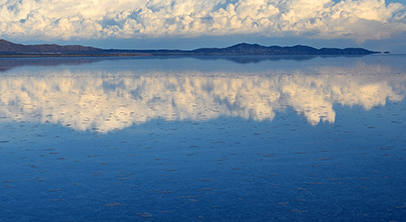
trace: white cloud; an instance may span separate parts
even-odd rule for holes
[[[112,37],[119,38],[184,37],[191,37],[203,35],[257,34],[267,36],[305,36],[309,38],[321,38],[328,39],[341,38],[354,39],[361,42],[367,39],[382,39],[389,38],[393,35],[406,32],[406,13],[404,5],[397,3],[386,4],[384,0],[348,0],[335,3],[331,0],[170,0],[139,0],[135,1],[121,0],[1,0],[0,4],[0,38],[26,38],[63,39],[67,40],[72,38],[83,39],[100,39]]]

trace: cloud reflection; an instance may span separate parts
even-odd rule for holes
[[[400,101],[404,98],[406,75],[388,75],[392,71],[382,66],[369,66],[363,64],[350,68],[325,67],[316,69],[316,74],[309,75],[299,71],[293,74],[249,75],[226,73],[202,73],[196,72],[187,74],[149,73],[140,74],[127,71],[121,71],[114,73],[81,73],[66,71],[47,73],[41,76],[24,75],[20,76],[5,76],[0,78],[0,121],[34,121],[59,123],[77,130],[96,130],[100,132],[106,132],[116,129],[122,129],[133,124],[141,124],[155,118],[161,118],[168,121],[189,119],[196,120],[206,120],[224,116],[231,116],[260,121],[273,119],[277,113],[287,108],[292,108],[312,125],[317,125],[320,121],[334,123],[336,114],[332,105],[361,106],[367,110],[373,107],[385,105],[387,98],[391,101]],[[387,76],[382,77],[383,72]]]

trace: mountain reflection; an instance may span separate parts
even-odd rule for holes
[[[44,67],[50,66],[71,65],[75,65],[88,64],[101,61],[103,60],[103,58],[97,57],[88,57],[84,58],[80,57],[66,58],[53,57],[49,58],[28,58],[0,59],[0,72],[5,72],[12,69],[17,67],[32,66],[46,66]]]
[[[265,61],[283,61],[281,60],[290,61],[304,61],[311,60],[318,57],[323,58],[354,57],[353,58],[357,57],[360,58],[366,56],[364,55],[303,55],[280,55],[282,56],[274,55],[268,56],[195,56],[191,57],[175,56],[159,57],[161,56],[145,57],[84,57],[62,57],[28,58],[0,58],[0,73],[5,72],[14,68],[28,66],[42,66],[46,67],[53,66],[70,65],[74,65],[89,64],[104,61],[130,60],[133,59],[157,59],[161,60],[170,59],[176,59],[193,58],[199,60],[225,60],[240,64],[244,64],[259,63]]]
[[[94,130],[105,132],[147,122],[149,119],[160,118],[168,121],[189,119],[196,120],[206,120],[224,116],[231,116],[260,121],[273,119],[278,111],[291,107],[300,115],[306,118],[310,124],[315,125],[321,121],[333,123],[335,119],[334,104],[349,106],[359,105],[368,110],[375,106],[385,105],[387,98],[391,101],[400,101],[404,98],[406,74],[390,75],[391,71],[384,67],[361,65],[347,69],[330,67],[318,68],[316,74],[309,75],[298,72],[290,75],[282,74],[255,76],[257,75],[235,75],[231,73],[215,73],[211,75],[195,72],[188,76],[184,75],[150,73],[142,74],[122,71],[114,73],[81,73],[66,71],[45,74],[41,76],[0,76],[0,121],[35,121],[57,123],[79,130]]]

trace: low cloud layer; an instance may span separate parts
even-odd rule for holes
[[[216,35],[250,34],[266,36],[303,36],[309,38],[336,39],[340,38],[351,39],[362,42],[368,39],[384,39],[406,32],[406,13],[405,6],[399,3],[386,4],[384,0],[348,0],[335,3],[331,0],[170,0],[79,0],[0,0],[0,38],[39,39],[49,40],[128,38],[177,37],[187,38],[205,35]]]
[[[0,121],[18,121],[59,123],[77,130],[95,130],[102,132],[125,128],[134,124],[141,124],[153,119],[161,118],[167,121],[180,120],[203,120],[214,119],[220,116],[232,116],[259,121],[270,120],[286,109],[292,109],[314,126],[322,122],[334,123],[336,114],[333,108],[334,104],[346,106],[362,106],[366,111],[376,106],[384,106],[387,101],[400,101],[404,99],[406,78],[406,74],[387,75],[393,72],[385,66],[360,64],[350,68],[324,67],[317,69],[313,75],[307,75],[299,71],[295,75],[277,74],[269,76],[260,76],[238,75],[234,73],[204,73],[196,72],[179,75],[155,72],[151,73],[139,73],[138,71],[102,72],[52,71],[47,73],[42,71],[40,75],[29,73],[25,74],[21,73],[7,75],[0,78]]]

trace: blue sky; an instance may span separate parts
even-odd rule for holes
[[[191,49],[203,47],[224,47],[243,42],[285,46],[301,44],[317,47],[363,47],[371,50],[384,51],[388,50],[394,53],[406,53],[406,0],[348,0],[342,1],[334,0],[80,0],[0,0],[0,38],[23,44],[38,44],[53,43],[65,45],[70,44],[78,44],[103,48],[146,49],[166,48]]]

